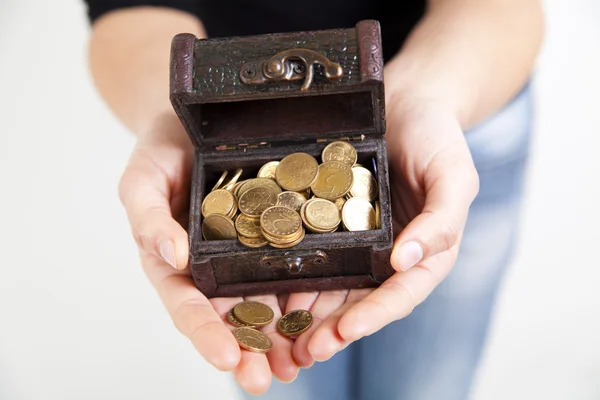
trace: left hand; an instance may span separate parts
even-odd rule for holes
[[[292,352],[298,366],[307,367],[317,361],[325,361],[354,341],[377,331],[390,323],[408,316],[434,289],[449,273],[455,264],[469,208],[478,191],[479,181],[463,132],[456,117],[449,107],[432,100],[407,100],[403,99],[388,99],[387,108],[387,133],[394,230],[398,233],[391,256],[391,263],[396,272],[376,289],[344,290],[291,294],[285,310],[303,309],[310,310],[314,319],[313,326],[296,340]]]

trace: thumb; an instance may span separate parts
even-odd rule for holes
[[[460,241],[467,217],[469,208],[479,189],[479,178],[466,144],[457,156],[456,151],[451,154],[438,153],[429,164],[425,178],[425,203],[422,212],[408,224],[395,240],[394,246],[391,256],[391,263],[396,271],[406,271],[427,258],[450,249]]]
[[[141,151],[134,151],[119,184],[119,195],[127,214],[135,240],[140,249],[161,259],[175,269],[183,269],[187,266],[188,258],[188,251],[187,233],[184,229],[172,216],[170,206],[171,189],[168,176],[158,163]]]

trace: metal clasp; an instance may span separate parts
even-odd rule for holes
[[[327,79],[332,80],[340,79],[343,74],[343,70],[340,64],[329,60],[328,58],[317,52],[309,49],[298,48],[283,51],[263,62],[259,62],[247,63],[242,66],[240,72],[240,78],[242,82],[249,85],[262,84],[270,82],[299,80],[305,78],[300,90],[303,91],[308,90],[314,78],[314,65],[320,65],[323,67],[324,75]]]
[[[301,272],[308,272],[313,267],[323,265],[327,262],[327,256],[325,252],[318,250],[317,251],[301,252],[287,252],[281,255],[266,255],[261,258],[260,263],[261,266],[266,268],[283,269],[287,269],[290,274],[297,274]]]

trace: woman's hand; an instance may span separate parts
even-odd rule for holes
[[[448,274],[455,264],[468,211],[478,191],[478,177],[463,133],[454,113],[442,104],[431,101],[417,101],[391,97],[387,104],[387,135],[394,230],[398,233],[391,256],[391,263],[396,272],[378,288],[344,291],[292,294],[288,300],[287,309],[302,308],[311,310],[315,321],[310,330],[300,336],[294,345],[294,358],[300,366],[309,366],[315,361],[327,360],[350,343],[375,332],[392,322],[408,316]]]
[[[138,245],[144,271],[159,295],[179,331],[188,337],[200,354],[210,363],[221,371],[233,371],[237,381],[244,390],[256,394],[264,392],[270,384],[272,375],[286,383],[296,377],[298,369],[292,357],[292,341],[277,332],[276,324],[281,316],[279,301],[285,302],[285,297],[279,299],[275,296],[256,296],[245,298],[214,298],[209,300],[194,286],[188,267],[188,238],[185,228],[189,199],[189,188],[193,159],[192,147],[186,134],[174,113],[161,117],[150,132],[140,136],[120,183],[120,197],[126,209],[134,237]],[[227,312],[242,300],[257,300],[269,305],[275,312],[274,322],[262,329],[273,340],[273,347],[267,355],[242,351],[231,332],[234,328],[226,322]]]

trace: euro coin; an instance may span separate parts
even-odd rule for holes
[[[336,161],[344,163],[350,167],[354,166],[357,160],[357,154],[356,150],[350,143],[343,141],[336,141],[329,144],[322,150],[322,162]]]
[[[279,161],[270,161],[265,164],[260,168],[256,177],[263,178],[275,179],[275,172],[278,165],[279,165]]]
[[[240,212],[250,217],[260,217],[263,212],[268,208],[275,205],[277,202],[277,194],[270,187],[255,187],[240,195],[239,206]]]
[[[235,199],[232,193],[226,190],[222,189],[218,189],[211,192],[207,195],[202,203],[201,211],[203,216],[205,217],[212,214],[219,214],[229,216],[236,203]]]
[[[233,309],[233,313],[238,320],[245,324],[255,326],[264,326],[269,324],[273,320],[274,314],[273,310],[268,306],[266,304],[254,301],[246,301],[237,304]]]
[[[273,344],[271,340],[268,336],[257,330],[249,327],[239,327],[234,329],[233,333],[239,345],[243,348],[250,351],[258,353],[266,353],[272,348]]]
[[[376,224],[375,221],[375,211],[370,202],[363,198],[359,197],[353,197],[345,202],[342,212],[342,220],[345,228],[349,231],[362,231],[375,229]]]
[[[277,205],[285,206],[294,210],[295,211],[299,211],[302,205],[307,201],[305,197],[301,194],[297,192],[286,191],[278,194],[278,200]]]
[[[318,166],[318,176],[314,183],[311,186],[311,190],[317,197],[330,200],[334,200],[347,194],[351,189],[353,182],[352,168],[346,164],[336,161],[329,161]]]
[[[277,182],[284,190],[293,191],[303,191],[309,188],[316,179],[318,174],[319,166],[315,158],[308,154],[304,153],[293,153],[282,159],[276,169],[275,178]]]
[[[205,240],[231,240],[237,238],[237,233],[232,220],[220,214],[212,214],[204,218],[202,225],[202,233]]]
[[[367,169],[363,167],[352,167],[353,179],[353,184],[350,193],[353,197],[362,197],[366,199],[370,202],[372,202],[377,198],[378,190],[378,186],[372,173]]]
[[[240,214],[235,221],[235,226],[238,233],[243,236],[247,238],[258,238],[262,236],[260,225],[260,218],[251,218],[244,214]]]
[[[375,215],[376,229],[381,229],[381,216],[380,203],[381,202],[377,201],[375,203]]]
[[[279,319],[277,326],[280,333],[286,336],[292,337],[297,336],[309,329],[312,324],[313,320],[312,315],[309,311],[303,310],[295,310],[287,313]]]

